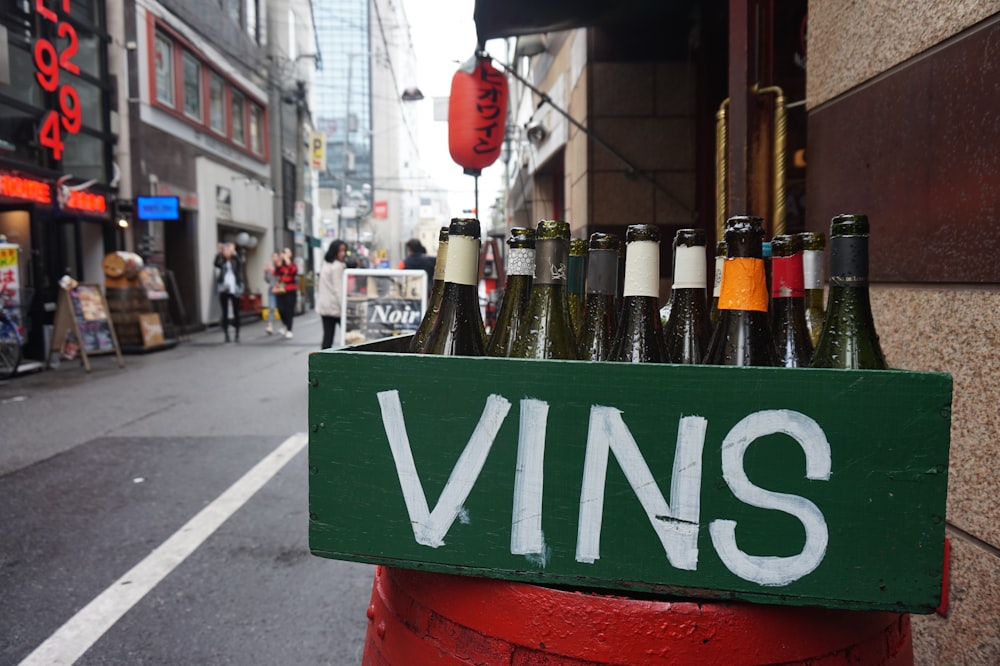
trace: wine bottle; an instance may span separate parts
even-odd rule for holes
[[[805,315],[802,257],[802,238],[796,235],[780,235],[772,238],[772,270],[771,317],[773,335],[779,363],[786,367],[808,367],[813,353],[813,346],[807,330]]]
[[[426,342],[427,337],[433,326],[441,305],[444,288],[444,278],[447,259],[448,237],[448,227],[442,227],[439,232],[439,242],[436,259],[433,285],[427,308],[415,334],[411,340],[409,350],[412,354],[421,352]]]
[[[441,307],[421,353],[444,355],[480,356],[485,354],[484,327],[478,301],[477,282],[481,240],[479,220],[474,218],[452,218],[449,228],[448,253]]]
[[[626,259],[622,309],[613,345],[608,357],[608,361],[633,362],[664,362],[664,349],[662,325],[659,315],[658,295],[659,291],[659,228],[653,225],[639,224],[628,226],[626,232]]]
[[[804,232],[799,234],[803,242],[803,267],[806,311],[805,315],[807,326],[813,346],[817,344],[822,330],[824,318],[824,281],[825,235],[820,232]]]
[[[830,285],[824,324],[813,358],[812,368],[884,369],[888,367],[877,335],[871,310],[868,280],[869,263],[868,258],[869,223],[866,215],[844,214],[832,218],[830,236]]]
[[[497,357],[509,356],[518,331],[523,321],[529,300],[535,261],[535,233],[533,229],[522,227],[513,227],[508,238],[507,276],[496,325],[489,338],[486,355]]]
[[[706,299],[706,235],[704,229],[681,229],[676,232],[673,244],[673,281],[669,316],[664,331],[666,363],[696,364],[701,363],[707,350],[711,330],[709,322]]]
[[[774,366],[778,364],[768,316],[768,298],[762,248],[763,229],[761,217],[735,216],[726,221],[725,232],[727,256],[724,264],[719,297],[719,317],[704,360],[708,365]]]
[[[618,312],[616,304],[620,239],[612,234],[597,232],[590,236],[587,272],[585,304],[578,347],[578,354],[580,359],[599,361],[607,359],[614,339]]]
[[[577,357],[568,304],[567,283],[567,270],[570,239],[570,226],[567,222],[552,220],[541,220],[535,228],[535,269],[527,311],[516,336],[510,356],[516,358],[573,359]]]
[[[718,303],[721,284],[723,267],[725,262],[727,251],[725,240],[720,240],[716,246],[716,250],[714,266],[714,277],[712,301],[709,316],[710,324],[714,329],[718,320]]]
[[[580,331],[585,295],[585,285],[588,248],[588,241],[584,239],[574,239],[570,241],[567,284],[570,317],[574,335],[578,339]]]

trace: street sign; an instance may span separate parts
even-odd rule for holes
[[[136,207],[135,207],[137,219],[144,220],[179,220],[179,199],[175,196],[140,196],[136,198]]]
[[[314,553],[326,557],[549,584],[657,592],[701,598],[736,598],[767,603],[930,613],[937,607],[941,590],[952,378],[934,373],[686,366],[443,357],[346,350],[310,356],[310,544]]]

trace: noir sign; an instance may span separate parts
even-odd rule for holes
[[[890,371],[846,371],[449,358],[345,351],[311,356],[310,545],[316,555],[554,584],[658,591],[700,597],[734,597],[771,603],[932,612],[940,595],[952,381],[947,375]]]

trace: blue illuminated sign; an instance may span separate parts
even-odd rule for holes
[[[136,215],[138,220],[179,220],[179,201],[177,196],[155,196],[145,197],[141,196],[136,198]]]

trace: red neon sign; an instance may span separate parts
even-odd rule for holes
[[[106,211],[106,199],[103,195],[79,191],[71,191],[64,207],[90,212],[97,212],[102,213]]]
[[[46,182],[8,175],[0,175],[0,196],[31,201],[46,204],[52,204],[51,191],[51,186]]]
[[[59,85],[60,70],[64,70],[73,74],[80,74],[80,69],[72,60],[78,49],[78,38],[75,28],[67,22],[60,22],[56,13],[44,5],[44,0],[35,0],[35,11],[41,19],[57,24],[57,36],[61,39],[66,39],[68,43],[65,49],[59,54],[51,41],[44,38],[37,39],[34,46],[34,61],[36,68],[36,79],[43,90],[52,93],[57,91],[58,109],[49,110],[45,115],[40,125],[38,135],[39,143],[51,150],[54,158],[60,161],[64,146],[61,133],[63,129],[70,134],[76,134],[80,129],[82,122],[80,98],[76,90],[71,84]],[[61,4],[63,13],[68,15],[70,11],[70,0],[62,0]]]

